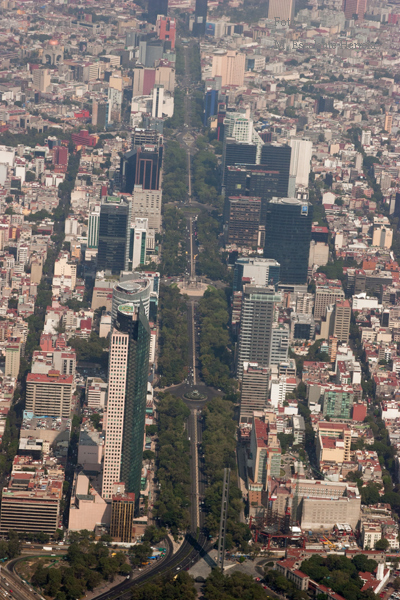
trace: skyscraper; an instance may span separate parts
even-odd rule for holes
[[[235,85],[239,86],[243,85],[244,81],[245,65],[246,55],[233,50],[218,50],[213,53],[212,68],[212,77],[221,77],[221,83],[222,87],[229,85]]]
[[[161,216],[162,194],[162,190],[145,190],[139,185],[134,186],[132,198],[133,202],[132,207],[132,212],[135,217],[148,218],[149,229],[154,229],[156,233],[160,232],[161,226]]]
[[[244,362],[241,392],[240,413],[239,423],[252,423],[253,411],[262,410],[265,408],[268,397],[269,379],[269,369],[265,367],[261,367],[256,363]]]
[[[152,94],[153,98],[152,105],[152,117],[157,118],[162,118],[163,114],[164,90],[164,85],[156,84],[153,89]]]
[[[290,146],[286,145],[282,145],[275,143],[263,145],[261,149],[261,159],[260,164],[265,166],[268,170],[279,171],[278,197],[286,197],[288,193],[289,178],[291,159],[291,154],[292,150]]]
[[[204,103],[204,109],[203,122],[204,126],[207,126],[208,120],[211,116],[217,115],[218,111],[218,90],[214,89],[208,89],[205,94]]]
[[[157,32],[159,39],[163,40],[170,43],[172,51],[175,49],[176,29],[176,23],[175,19],[162,15],[157,20]]]
[[[272,20],[279,19],[279,21],[288,21],[292,22],[294,17],[295,4],[295,0],[269,0],[268,15],[268,19]]]
[[[5,368],[4,372],[5,376],[9,376],[17,379],[19,373],[20,365],[20,358],[21,348],[19,339],[14,339],[7,344],[5,348]]]
[[[305,284],[307,280],[308,264],[311,236],[312,214],[312,205],[305,201],[294,198],[273,198],[267,207],[265,243],[264,256],[268,258],[273,258],[279,262],[281,267],[280,274],[281,282],[285,284]]]
[[[270,363],[270,359],[272,343],[272,332],[275,307],[276,303],[281,301],[281,295],[277,294],[272,286],[270,287],[254,285],[245,285],[243,291],[243,295],[240,320],[240,328],[238,348],[237,373],[237,377],[241,379],[243,372],[243,366],[245,362],[257,362],[260,367],[268,367]]]
[[[237,196],[228,198],[229,206],[229,215],[227,225],[227,244],[235,244],[240,247],[255,248],[259,245],[259,232],[261,209],[261,198]]]
[[[364,15],[366,11],[366,0],[343,0],[343,7],[342,9],[345,14],[346,19],[354,19],[360,21],[364,20]]]
[[[108,196],[102,203],[100,212],[99,233],[98,258],[97,262],[99,270],[103,270],[107,269],[117,274],[128,268],[129,254],[129,240],[131,220],[131,203],[124,201],[120,198]]]
[[[197,37],[205,36],[206,23],[207,19],[207,0],[196,0],[195,5],[195,18],[193,26],[193,35]]]
[[[333,105],[333,98],[321,96],[316,101],[316,113],[318,114],[327,112],[332,113],[334,108]]]
[[[278,262],[272,259],[268,259],[255,257],[241,257],[237,259],[234,267],[233,288],[233,292],[242,291],[244,278],[248,284],[250,282],[255,285],[267,286],[272,285],[277,285],[280,279],[280,266]]]
[[[261,200],[261,209],[260,224],[265,225],[266,212],[267,202],[273,197],[278,196],[280,175],[279,171],[271,171],[260,165],[231,165],[226,168],[225,195],[226,199],[232,196],[242,196],[259,197]],[[227,214],[228,205],[225,210],[225,216]]]
[[[226,178],[226,170],[228,166],[235,165],[256,165],[257,148],[256,144],[250,143],[240,143],[232,138],[226,138],[224,143],[223,154],[223,185],[225,184]]]
[[[253,139],[254,126],[253,121],[244,114],[236,112],[227,112],[224,121],[226,137],[235,139],[237,142],[252,143]]]
[[[290,175],[296,177],[296,185],[308,187],[312,152],[312,141],[294,138],[289,139],[289,145],[291,148]]]
[[[131,269],[134,270],[141,265],[145,265],[146,253],[146,243],[148,228],[148,218],[136,218],[131,228],[130,237],[129,260],[131,264]]]
[[[150,331],[149,324],[142,305],[138,308],[132,304],[119,305],[117,319],[111,335],[109,366],[109,378],[106,434],[102,497],[109,500],[112,496],[114,482],[124,482],[126,493],[135,493],[136,504],[140,497],[142,460],[143,454],[143,440],[145,424],[147,385],[149,364]]]
[[[122,188],[125,193],[131,194],[135,185],[141,185],[142,189],[153,190],[158,190],[160,186],[160,174],[162,162],[163,146],[158,147],[148,144],[134,149],[126,153],[121,159],[121,164],[120,168],[122,184]]]
[[[167,16],[168,10],[168,0],[148,0],[148,21],[153,24],[156,24],[158,15],[162,15]]]
[[[229,165],[226,170],[227,178],[226,176],[225,196],[234,196],[239,194],[243,196],[255,196],[264,199],[270,199],[278,195],[279,175],[279,171],[273,171],[265,169],[265,167],[258,165]]]
[[[347,343],[349,339],[350,324],[351,318],[351,306],[349,300],[336,300],[334,309],[334,313],[333,334],[338,340]]]

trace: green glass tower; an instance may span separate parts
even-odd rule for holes
[[[118,307],[116,328],[129,335],[125,407],[123,427],[121,466],[121,481],[125,482],[127,493],[134,492],[137,501],[140,497],[141,477],[146,408],[147,387],[149,367],[150,328],[142,303],[138,309],[132,303]]]

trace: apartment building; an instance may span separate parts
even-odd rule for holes
[[[62,417],[69,418],[71,413],[72,403],[73,379],[73,375],[61,375],[59,371],[51,370],[47,374],[35,373],[29,373],[27,377],[26,404],[26,411],[38,416],[43,416]]]

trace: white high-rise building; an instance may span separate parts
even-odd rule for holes
[[[277,285],[279,281],[280,267],[279,263],[273,259],[253,257],[241,257],[236,260],[234,271],[234,291],[240,291],[242,288],[242,284],[243,278],[250,280],[252,284],[262,286]]]
[[[72,216],[70,216],[65,220],[65,224],[64,231],[65,235],[73,235],[77,236],[78,234],[78,219]]]
[[[107,411],[106,438],[102,491],[102,497],[106,499],[111,497],[113,484],[120,481],[121,462],[125,401],[125,391],[126,391],[128,355],[129,349],[129,334],[113,329],[111,338],[109,360],[108,396]]]
[[[225,137],[234,138],[237,142],[250,143],[252,142],[253,128],[253,121],[244,114],[235,112],[227,113],[224,119],[224,125]]]
[[[246,362],[257,362],[259,366],[266,367],[270,366],[272,343],[272,333],[275,314],[275,304],[281,301],[281,295],[275,292],[274,288],[265,286],[255,285],[245,285],[243,289],[243,297],[241,309],[240,324],[240,330],[238,348],[237,375],[238,379],[242,379],[244,364]],[[278,339],[274,345],[278,347]],[[276,351],[274,355],[279,353]]]
[[[367,146],[371,144],[371,131],[369,130],[363,130],[362,133],[361,144],[364,146],[368,145]]]
[[[260,163],[262,147],[264,143],[258,133],[254,128],[253,121],[247,114],[233,112],[231,113],[226,113],[226,117],[224,119],[225,137],[234,139],[240,143],[253,143],[257,145],[257,150],[256,161],[258,165]]]
[[[143,189],[142,185],[135,185],[132,196],[132,214],[134,218],[144,218],[148,219],[148,225],[149,229],[154,229],[156,233],[159,233],[161,228],[161,216],[162,194],[162,190],[153,190]]]
[[[104,499],[111,499],[114,485],[123,481],[128,492],[135,494],[137,501],[140,495],[143,446],[145,427],[147,387],[149,363],[150,327],[142,305],[137,307],[129,303],[118,306],[117,319],[111,335],[109,363],[108,394],[102,494]]]
[[[306,140],[295,138],[291,138],[288,145],[292,148],[290,166],[290,175],[296,177],[296,185],[308,187],[312,152],[312,143],[310,140]]]
[[[141,265],[144,265],[146,260],[146,242],[148,230],[148,219],[144,218],[135,218],[132,228],[131,235],[133,237],[132,258],[132,270],[134,270]]]
[[[76,273],[77,267],[75,263],[69,262],[69,252],[60,252],[59,256],[55,262],[54,266],[53,285],[55,278],[63,276],[71,279],[71,290],[75,290],[76,280]]]
[[[28,246],[25,244],[20,244],[18,245],[17,254],[17,262],[20,264],[24,265],[28,262],[29,250]]]
[[[162,118],[163,114],[164,94],[164,86],[158,84],[154,86],[152,96],[153,99],[152,104],[152,118]]]
[[[290,333],[288,324],[274,323],[272,328],[271,339],[271,348],[270,359],[269,364],[279,366],[279,363],[286,362],[288,358],[289,343],[289,339]]]

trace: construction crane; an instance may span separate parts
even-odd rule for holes
[[[337,545],[330,540],[324,536],[321,539],[321,540],[324,545],[328,545],[328,546],[331,550],[335,550],[337,547]]]

